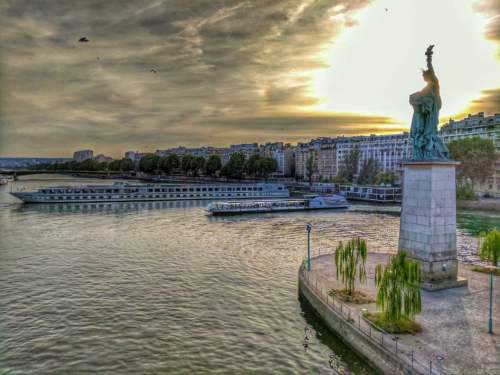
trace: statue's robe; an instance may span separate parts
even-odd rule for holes
[[[410,95],[410,103],[414,110],[411,126],[411,137],[413,141],[413,159],[421,160],[424,159],[446,159],[448,156],[448,150],[437,134],[437,127],[439,119],[439,111],[441,107],[441,100],[434,90],[432,84],[428,84],[423,90]]]

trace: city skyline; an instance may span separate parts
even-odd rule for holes
[[[284,1],[271,4],[243,1],[199,1],[188,4],[173,1],[82,3],[10,1],[0,4],[0,18],[6,30],[0,37],[0,45],[5,52],[0,57],[2,96],[0,100],[0,156],[66,156],[78,149],[92,148],[118,158],[127,150],[149,151],[181,145],[192,147],[211,145],[223,147],[232,144],[280,140],[295,143],[322,136],[384,134],[408,131],[411,117],[408,95],[424,87],[420,71],[425,65],[422,47],[433,41],[436,45],[435,66],[441,82],[443,102],[442,121],[482,111],[491,116],[500,109],[499,68],[498,48],[500,19],[495,1],[452,1],[432,2],[434,16],[426,12],[427,0],[417,4],[406,1],[349,1]],[[88,37],[89,43],[77,42],[80,37]],[[426,23],[427,31],[423,33],[419,22]]]

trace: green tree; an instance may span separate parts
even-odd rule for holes
[[[332,179],[333,184],[334,183],[339,184],[344,184],[349,182],[345,177],[339,174]]]
[[[125,172],[134,170],[134,163],[131,159],[127,158],[122,158],[120,161],[120,170]]]
[[[357,183],[363,185],[370,185],[375,183],[375,178],[379,170],[379,166],[377,160],[373,158],[369,158],[364,162],[360,171],[357,179]]]
[[[154,154],[146,154],[140,159],[139,164],[139,170],[146,173],[153,173],[157,171],[158,169],[159,156]]]
[[[347,181],[352,182],[354,181],[354,177],[358,174],[358,167],[360,156],[360,152],[358,147],[355,147],[345,156],[343,165],[340,169],[339,174],[347,180]]]
[[[317,172],[317,165],[316,165],[314,156],[312,154],[310,155],[309,155],[306,161],[306,173],[307,179],[310,184],[312,184],[312,179],[313,175]]]
[[[170,155],[160,158],[159,163],[160,169],[166,174],[170,174],[179,167],[180,162],[178,156],[175,154],[170,154]]]
[[[381,308],[385,316],[388,321],[396,321],[402,318],[412,319],[417,314],[421,312],[420,272],[419,262],[408,259],[405,252],[399,252],[398,254],[391,256],[386,266],[379,264],[375,266],[375,283],[377,290],[376,305]]]
[[[383,171],[378,173],[377,173],[375,177],[375,183],[376,185],[380,185],[384,184],[385,185],[394,185],[396,180],[396,177],[393,171]]]
[[[190,154],[186,154],[182,156],[181,161],[181,170],[186,174],[188,174],[191,170],[191,163],[194,156]]]
[[[496,229],[491,229],[487,234],[483,232],[480,235],[478,243],[478,249],[479,247],[478,255],[484,260],[488,261],[494,266],[498,266],[500,255],[500,230]]]
[[[365,264],[367,257],[367,246],[366,241],[358,237],[350,240],[345,244],[340,242],[335,251],[336,276],[338,280],[340,274],[341,280],[344,284],[346,293],[349,295],[353,295],[355,291],[355,282],[357,278],[362,283],[366,282],[366,275]]]
[[[258,162],[260,161],[261,157],[261,156],[257,154],[253,154],[246,160],[245,165],[245,171],[248,176],[256,176],[258,173]]]
[[[190,165],[190,169],[192,172],[194,176],[198,176],[200,172],[202,172],[205,168],[206,161],[204,157],[200,156],[196,156],[191,159]]]
[[[102,162],[97,162],[97,170],[100,171],[104,171],[108,170],[108,162],[104,161]]]
[[[485,139],[478,137],[471,137],[453,141],[448,144],[449,153],[451,158],[461,163],[457,168],[457,175],[458,179],[462,184],[465,180],[470,179],[472,183],[483,182],[489,177],[491,177],[494,171],[494,164],[496,159],[495,148],[493,141],[489,139]]]
[[[207,160],[205,167],[206,171],[207,174],[211,176],[215,176],[217,172],[221,170],[222,166],[222,162],[220,157],[217,155],[210,155]]]
[[[114,160],[109,163],[108,168],[111,171],[120,171],[121,169],[121,168],[120,164],[121,160]]]
[[[231,178],[240,179],[244,177],[245,162],[246,156],[242,153],[238,152],[231,155],[230,159],[222,169],[221,174],[227,177]]]
[[[77,170],[86,171],[95,171],[99,170],[99,163],[96,161],[92,159],[87,159],[83,161],[82,161],[78,167],[77,166]]]
[[[277,162],[274,158],[265,156],[266,157],[259,157],[259,158],[256,163],[256,167],[257,175],[266,179],[269,175],[277,170]]]

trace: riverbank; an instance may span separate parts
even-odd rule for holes
[[[459,263],[459,275],[468,279],[469,286],[433,292],[422,291],[422,313],[415,318],[422,327],[422,332],[414,335],[400,335],[397,339],[391,335],[382,338],[383,334],[371,327],[361,316],[364,309],[369,312],[376,311],[375,303],[363,304],[355,304],[332,302],[332,297],[326,297],[329,290],[342,288],[342,284],[336,279],[333,255],[323,255],[313,258],[310,272],[304,271],[299,277],[299,292],[312,306],[329,327],[348,344],[382,372],[389,374],[406,374],[413,364],[415,373],[428,373],[431,366],[436,373],[457,374],[481,374],[492,375],[500,373],[500,329],[498,323],[500,308],[500,278],[494,278],[494,298],[493,315],[497,321],[496,334],[491,335],[487,333],[489,291],[489,276],[472,271],[469,265]],[[388,255],[370,253],[366,265],[368,278],[366,286],[357,284],[357,288],[375,299],[376,292],[373,279],[375,264],[386,263]]]
[[[491,211],[500,211],[500,199],[488,198],[482,198],[477,200],[457,200],[457,208],[460,209],[472,210]]]

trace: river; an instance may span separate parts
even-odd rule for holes
[[[93,205],[89,204],[23,205],[8,194],[9,189],[23,186],[29,189],[55,184],[108,183],[110,181],[82,179],[60,176],[26,176],[11,184],[0,187],[0,374],[66,374],[71,373],[142,374],[166,373],[173,374],[294,374],[311,373],[332,374],[328,361],[330,353],[338,354],[351,374],[373,374],[372,370],[323,327],[297,299],[297,270],[306,250],[306,223],[313,223],[312,244],[314,252],[324,252],[332,249],[338,241],[359,235],[367,239],[370,251],[396,251],[399,226],[399,207],[356,204],[348,211],[297,212],[213,218],[206,215],[204,201],[137,203]],[[461,249],[470,247],[479,231],[500,225],[500,214],[463,212],[458,215],[458,242]],[[303,346],[306,326],[311,331],[308,348]]]

